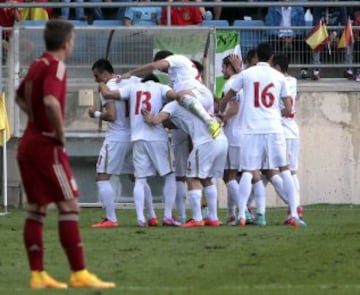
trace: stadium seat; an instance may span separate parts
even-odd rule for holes
[[[115,19],[113,20],[94,20],[92,24],[94,26],[121,26],[123,25],[122,21],[118,20],[119,19]]]
[[[25,26],[45,26],[45,25],[47,21],[48,20],[25,20],[18,24]]]
[[[253,48],[256,48],[258,44],[264,41],[265,41],[265,34],[263,30],[260,28],[265,26],[264,21],[260,20],[235,20],[233,23],[233,27],[249,27],[249,29],[241,28],[239,28],[240,34],[240,46],[243,54],[245,57],[248,51],[249,50]],[[261,27],[258,29],[250,29],[250,27]]]
[[[229,24],[228,20],[204,20],[202,23],[203,26],[220,27],[228,27],[229,25]]]
[[[87,21],[88,20],[70,20],[70,21],[75,27],[78,26],[87,26],[89,25]]]

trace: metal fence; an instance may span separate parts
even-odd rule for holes
[[[91,25],[76,26],[76,38],[73,53],[67,63],[69,71],[69,85],[75,84],[74,99],[69,99],[68,110],[67,132],[80,132],[91,133],[97,130],[97,124],[87,116],[87,107],[93,103],[93,97],[96,92],[96,84],[89,84],[92,80],[91,66],[96,59],[106,56],[112,63],[116,71],[120,73],[137,66],[151,61],[155,52],[160,49],[168,49],[188,56],[205,64],[205,74],[208,86],[214,85],[214,56],[216,44],[214,40],[215,30],[234,30],[240,32],[240,45],[243,57],[249,49],[256,47],[258,43],[265,41],[271,42],[277,53],[284,53],[289,56],[291,68],[308,68],[317,67],[346,68],[351,67],[360,68],[359,55],[360,57],[359,41],[354,44],[353,51],[338,50],[336,42],[331,43],[320,52],[320,65],[313,62],[313,53],[304,40],[311,29],[307,27],[291,27],[296,37],[290,42],[285,42],[285,38],[279,38],[273,34],[274,30],[280,30],[284,27],[246,26],[240,26],[235,23],[231,26],[223,27],[204,26],[200,27],[174,27],[170,28],[166,26],[146,27],[106,27]],[[15,27],[13,31],[13,46],[9,47],[8,61],[4,61],[1,70],[4,85],[11,96],[21,76],[26,72],[30,62],[44,51],[44,43],[42,39],[43,26],[35,26],[21,25]],[[15,122],[15,135],[20,135],[25,123],[20,114],[14,114]],[[342,27],[329,27],[329,31],[341,31]],[[206,61],[203,56],[207,56]]]
[[[75,39],[75,44],[72,55],[67,62],[68,74],[68,94],[66,130],[67,134],[77,134],[81,136],[98,136],[99,127],[97,122],[88,117],[87,110],[89,106],[98,103],[97,97],[97,85],[94,81],[91,66],[99,58],[108,58],[113,65],[116,72],[121,73],[142,64],[152,61],[154,53],[161,49],[174,50],[196,60],[200,60],[206,64],[206,76],[210,76],[213,66],[214,52],[209,53],[215,49],[214,39],[209,36],[215,32],[209,27],[167,29],[166,27],[142,28],[81,26],[76,28]],[[44,43],[42,39],[43,27],[39,26],[16,26],[13,32],[13,39],[7,55],[7,61],[2,65],[3,83],[8,97],[13,97],[15,89],[21,78],[26,72],[32,60],[40,55],[44,50]],[[15,137],[19,137],[24,129],[26,121],[25,116],[13,105],[13,101],[8,101],[10,113],[9,117],[13,119],[12,129]],[[100,125],[101,131],[106,129],[106,125]]]

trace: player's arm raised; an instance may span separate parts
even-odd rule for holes
[[[104,98],[104,99],[119,100],[121,99],[120,94],[118,90],[113,90],[109,89],[109,88],[104,82],[100,82],[99,85],[99,90]]]
[[[163,71],[168,69],[169,67],[169,63],[164,59],[162,59],[157,61],[149,63],[129,71],[121,75],[122,80],[123,79],[127,79],[135,75],[135,76],[151,72],[155,70],[158,70]]]

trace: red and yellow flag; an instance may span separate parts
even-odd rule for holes
[[[350,19],[348,19],[348,20],[342,34],[337,46],[338,49],[342,48],[346,48],[351,46],[354,42],[354,38],[353,34],[352,27]]]
[[[10,138],[10,130],[9,125],[6,108],[5,99],[5,94],[3,91],[0,97],[0,144],[2,147],[3,143],[3,133],[4,131],[6,136],[5,139],[7,142]]]
[[[323,20],[320,20],[320,21],[311,31],[309,35],[306,39],[305,41],[314,51],[318,51],[319,50],[325,45],[329,42],[329,36],[328,31],[326,25]]]

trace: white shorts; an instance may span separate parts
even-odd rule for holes
[[[298,170],[298,166],[299,148],[299,139],[286,139],[287,153],[288,167],[291,171],[295,171]]]
[[[98,158],[96,165],[96,173],[103,173],[111,175],[132,174],[134,173],[134,168],[132,158],[132,142],[127,142],[109,141],[105,140],[100,150]]]
[[[174,171],[174,159],[173,154],[168,141],[146,141],[141,140],[133,142],[133,158],[135,173],[135,177],[141,178],[158,175],[163,176],[170,173]]]
[[[240,146],[229,146],[228,148],[227,157],[226,161],[225,170],[234,170],[241,171],[240,160]]]
[[[283,134],[241,134],[241,146],[240,163],[242,170],[248,170],[275,169],[281,167],[287,166],[286,149],[286,143],[285,138]]]
[[[213,140],[209,142],[202,144],[197,147],[194,147],[189,156],[188,161],[187,168],[187,172],[186,176],[194,178],[205,179],[211,177],[222,178],[226,161],[227,150],[228,148],[228,144],[226,140],[220,139],[222,140]]]

